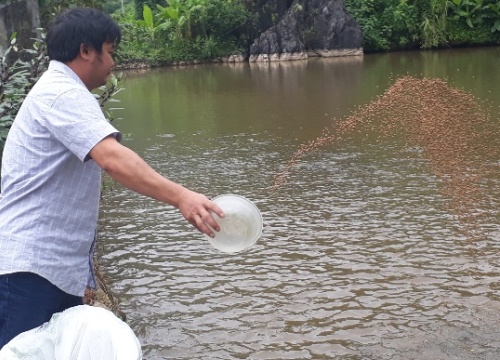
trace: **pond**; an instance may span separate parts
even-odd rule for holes
[[[247,197],[259,207],[264,219],[264,233],[254,246],[243,252],[229,255],[217,251],[172,208],[117,186],[105,189],[101,206],[99,260],[133,330],[140,339],[146,359],[497,359],[500,355],[500,268],[498,257],[500,246],[500,163],[498,159],[500,123],[500,47],[406,52],[269,64],[214,64],[126,73],[116,125],[125,136],[123,143],[141,155],[152,167],[173,180],[212,197],[229,192]],[[355,115],[379,110],[377,103],[399,80],[411,76],[404,100],[416,93],[407,114],[398,109],[397,117],[438,125],[443,118],[453,123],[416,134],[427,139],[426,147],[408,144],[400,132],[411,126],[407,124],[379,142],[373,127],[359,126],[341,141],[332,141],[290,163],[301,146],[322,137],[326,128],[334,132],[353,116],[363,125],[364,117]],[[476,111],[468,115],[468,100],[480,105],[486,120],[478,125],[490,136],[469,136],[475,141],[471,146],[460,124],[474,123]],[[440,146],[456,138],[461,141],[442,158],[450,160],[451,167],[442,172],[429,144]],[[455,98],[432,105],[435,97],[422,79],[434,79]],[[469,176],[462,183],[473,183],[480,199],[456,189],[451,177]],[[415,116],[421,101],[417,94],[430,101],[424,116]],[[285,171],[286,182],[275,187],[277,175]],[[462,96],[466,109],[460,110]],[[464,161],[463,152],[472,157]],[[398,107],[398,98],[390,104]]]

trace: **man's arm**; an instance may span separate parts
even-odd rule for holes
[[[159,174],[153,169],[140,157],[136,153],[119,143],[113,136],[109,136],[97,144],[90,152],[91,158],[114,179],[127,188],[139,193],[176,207],[188,221],[200,231],[212,237],[215,235],[208,225],[219,232],[219,227],[209,212],[215,212],[219,217],[223,217],[222,211],[218,206],[203,195],[189,190],[181,185],[171,181]]]

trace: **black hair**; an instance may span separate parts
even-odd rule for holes
[[[120,29],[113,19],[107,14],[99,10],[91,8],[71,8],[58,15],[52,22],[47,33],[46,39],[48,54],[50,60],[56,60],[65,63],[75,59],[79,53],[81,44],[87,45],[101,53],[103,43],[108,42],[112,42],[116,48],[121,40],[121,33]]]

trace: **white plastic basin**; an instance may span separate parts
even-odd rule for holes
[[[206,236],[211,245],[222,252],[233,253],[241,251],[253,245],[261,237],[263,226],[263,220],[259,210],[251,201],[242,196],[230,194],[224,194],[211,199],[224,211],[224,218],[219,218],[216,214],[212,214],[222,230],[215,232],[215,237],[213,238]]]

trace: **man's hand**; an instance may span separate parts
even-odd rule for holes
[[[218,205],[211,201],[204,195],[185,189],[180,196],[177,206],[182,215],[196,228],[201,232],[213,237],[216,235],[213,230],[220,231],[220,228],[210,213],[211,211],[221,218],[224,216],[222,211]]]

